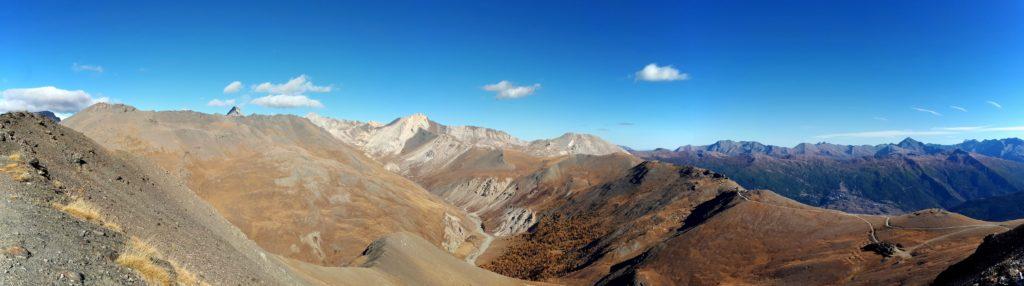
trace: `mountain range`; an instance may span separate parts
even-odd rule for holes
[[[707,168],[720,172],[749,188],[773,190],[787,197],[812,205],[859,213],[893,214],[928,208],[956,209],[959,205],[972,205],[989,198],[1012,195],[1024,190],[1024,141],[1016,138],[978,141],[972,140],[953,145],[927,144],[908,138],[898,143],[875,145],[800,144],[791,148],[766,145],[755,142],[720,141],[707,146],[683,146],[673,150],[631,151],[638,157]],[[982,219],[1007,219],[1021,217],[1008,214],[970,212],[966,214]]]
[[[1015,195],[1013,147],[995,155],[992,142],[971,151],[909,140],[885,146],[835,146],[823,144],[786,149],[740,141],[647,152],[623,149],[592,135],[570,133],[557,138],[527,141],[488,128],[447,126],[417,114],[383,124],[333,119],[320,116],[209,114],[187,111],[144,111],[125,105],[100,103],[58,123],[29,112],[0,115],[0,163],[4,163],[0,186],[5,193],[0,207],[0,241],[0,284],[48,284],[205,285],[209,284],[302,285],[794,285],[924,285],[964,274],[983,279],[1011,276],[1020,259],[991,249],[1014,249],[1011,230],[1024,221],[990,222],[939,209],[915,209],[912,203]],[[799,195],[752,187],[722,166],[747,160],[741,172],[798,181],[812,171],[838,178],[845,191],[820,193],[845,204],[807,205]],[[660,162],[689,156],[718,164],[715,168]],[[835,209],[844,206],[877,206],[878,214],[856,214]],[[894,192],[889,201],[863,195],[873,179],[876,193]]]

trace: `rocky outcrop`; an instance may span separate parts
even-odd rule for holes
[[[35,113],[43,117],[51,120],[56,123],[59,123],[61,120],[56,114],[50,111],[39,111]]]
[[[513,178],[481,177],[469,179],[460,183],[455,184],[449,187],[436,190],[435,193],[439,193],[442,198],[471,212],[485,212],[490,211],[506,202],[514,196],[518,188],[513,182]]]
[[[524,233],[537,222],[536,214],[531,210],[527,208],[522,208],[516,207],[512,208],[506,209],[500,219],[501,223],[494,231],[494,235],[500,237],[505,237],[512,236]]]
[[[1014,229],[1003,233],[986,237],[982,243],[972,255],[950,267],[938,275],[933,284],[938,286],[951,285],[1019,285],[1024,284],[1024,226],[1019,226]]]
[[[455,253],[466,239],[470,236],[460,222],[459,218],[446,213],[443,220],[444,228],[444,240],[441,245],[450,253]]]
[[[233,106],[226,114],[226,116],[244,116],[240,107],[236,106]]]
[[[566,133],[556,138],[532,141],[526,148],[525,152],[536,156],[545,157],[582,154],[595,155],[605,155],[615,153],[626,153],[626,151],[617,145],[608,142],[596,136],[588,134],[570,133]]]

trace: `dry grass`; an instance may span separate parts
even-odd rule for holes
[[[149,285],[171,285],[171,273],[165,268],[156,264],[154,259],[158,258],[160,254],[155,248],[145,241],[133,236],[130,239],[124,250],[115,261],[119,265],[135,270]]]
[[[120,265],[134,270],[140,274],[147,284],[155,285],[209,286],[209,284],[203,281],[190,271],[174,260],[165,259],[160,252],[146,241],[133,236],[129,240],[128,244],[124,250],[115,261]],[[158,262],[163,262],[170,265],[170,270],[165,266],[158,264]]]
[[[118,224],[110,221],[102,215],[101,209],[82,199],[79,198],[66,205],[55,204],[54,207],[70,215],[79,219],[95,223],[115,231],[121,232],[121,226]]]
[[[209,286],[209,284],[199,279],[197,276],[187,269],[183,267],[177,262],[173,260],[168,260],[172,266],[176,274],[176,282],[178,285],[193,286]]]
[[[21,153],[13,153],[6,158],[9,163],[0,168],[0,172],[6,173],[14,180],[20,182],[24,182],[30,180],[32,177],[32,170],[25,165]]]

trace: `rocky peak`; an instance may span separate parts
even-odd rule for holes
[[[121,104],[114,104],[103,102],[93,104],[93,105],[83,110],[83,112],[88,111],[103,111],[123,113],[138,111],[135,107],[127,105]]]
[[[233,106],[226,115],[229,116],[244,116],[242,113],[241,108],[237,106]]]
[[[924,145],[923,143],[913,139],[909,137],[908,137],[903,140],[897,144],[897,146],[905,149],[914,150],[922,150],[924,149]]]
[[[727,154],[733,154],[744,153],[748,154],[753,153],[766,153],[768,148],[768,147],[758,142],[748,141],[739,141],[739,142],[728,140],[721,140],[707,147],[707,151],[712,151]]]
[[[59,123],[61,120],[56,114],[50,111],[44,111],[33,112],[36,114],[49,119],[55,122],[55,123]]]
[[[420,129],[429,129],[430,125],[430,120],[425,114],[421,113],[416,113],[405,117],[399,118],[388,124],[388,126],[401,126],[405,130],[414,131]]]

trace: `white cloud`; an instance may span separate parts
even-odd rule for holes
[[[911,109],[921,112],[929,113],[936,116],[942,116],[942,114],[933,110],[926,109],[922,108],[915,107],[911,107]]]
[[[76,61],[71,67],[73,71],[79,72],[84,71],[100,73],[104,72],[104,68],[102,66],[96,65],[79,65]]]
[[[1000,103],[993,101],[987,101],[985,102],[999,109],[1002,109],[1003,107]]]
[[[250,103],[265,107],[276,108],[298,108],[303,107],[320,108],[324,106],[320,101],[307,97],[305,93],[326,93],[332,90],[332,86],[316,86],[307,76],[303,74],[291,79],[285,83],[279,84],[273,84],[269,82],[265,82],[252,87],[253,92],[268,93],[268,95],[251,100]]]
[[[873,117],[874,120],[881,121],[889,121],[889,119],[885,117]]]
[[[663,66],[659,67],[655,62],[647,65],[641,70],[636,73],[637,78],[644,81],[672,81],[685,80],[689,79],[689,75],[685,73],[680,73],[680,71],[671,66]]]
[[[223,100],[217,99],[213,99],[206,104],[209,106],[218,107],[222,107],[233,106],[237,103],[235,99],[229,99]]]
[[[486,85],[482,88],[487,91],[492,91],[497,93],[496,98],[501,99],[515,99],[527,96],[532,94],[542,86],[539,84],[534,84],[530,86],[514,86],[510,81],[503,80],[495,84]]]
[[[44,86],[46,87],[11,89],[4,90],[0,99],[0,112],[17,111],[30,111],[34,112],[47,110],[57,113],[71,113],[76,112],[98,102],[105,102],[110,101],[106,97],[95,99],[87,92],[80,90],[76,90],[72,91],[60,89],[53,86]]]
[[[320,108],[324,106],[319,101],[309,98],[304,95],[295,95],[280,94],[276,95],[270,95],[254,99],[250,102],[263,107],[280,108],[296,108],[303,107]]]
[[[333,88],[330,86],[316,86],[309,80],[307,76],[303,74],[297,77],[291,79],[287,82],[282,84],[273,84],[269,82],[264,82],[253,87],[254,91],[263,93],[289,95],[301,95],[307,93],[323,93],[330,92]]]
[[[226,94],[233,93],[237,92],[241,90],[243,86],[241,82],[239,81],[233,81],[225,87],[224,86],[223,93]]]
[[[968,110],[964,108],[959,106],[951,105],[950,108],[959,111],[964,112],[968,112]]]

